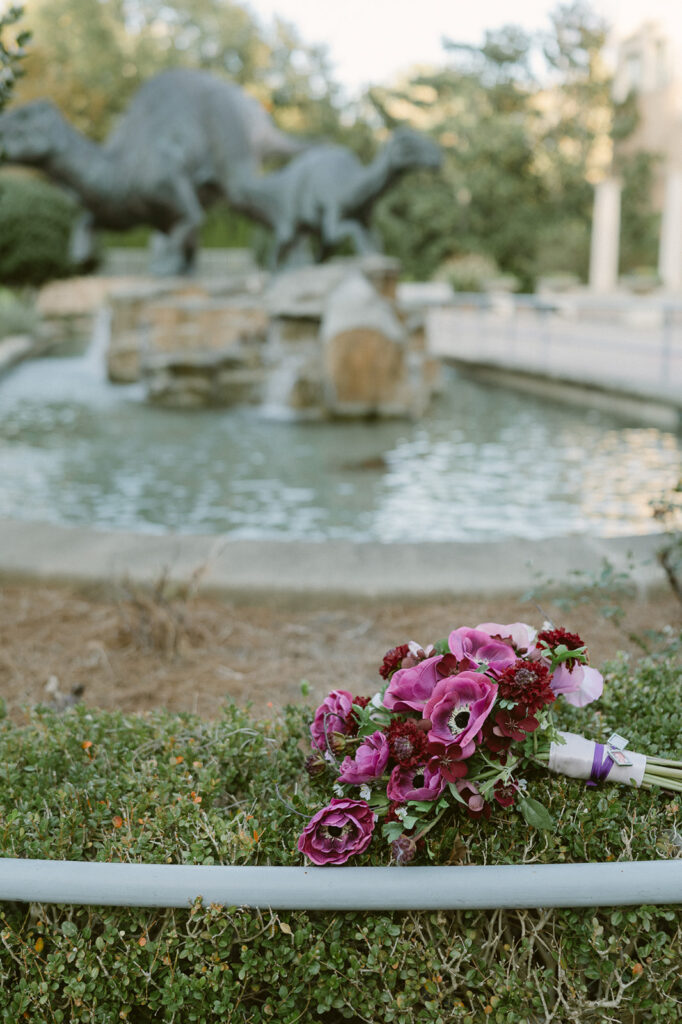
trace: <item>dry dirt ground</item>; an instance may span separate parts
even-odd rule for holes
[[[310,681],[309,701],[321,699],[331,688],[342,687],[357,693],[374,693],[380,682],[377,669],[387,649],[412,638],[424,644],[445,636],[453,627],[487,621],[508,622],[520,619],[540,626],[542,615],[532,604],[506,599],[453,600],[446,603],[363,603],[341,606],[323,602],[309,608],[235,604],[212,598],[171,596],[113,587],[94,593],[40,585],[0,585],[0,693],[11,716],[19,721],[30,703],[62,701],[76,689],[88,705],[131,712],[161,707],[195,712],[204,717],[216,716],[226,696],[244,705],[250,701],[255,715],[268,715],[283,704],[302,700],[301,680]],[[592,663],[597,666],[620,649],[641,653],[628,635],[669,625],[678,630],[682,625],[682,607],[671,592],[623,603],[628,612],[620,628],[600,616],[596,605],[582,605],[562,614],[548,600],[542,608],[555,622],[580,633],[589,645]]]

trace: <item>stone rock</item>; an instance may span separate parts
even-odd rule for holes
[[[260,399],[263,386],[263,370],[248,365],[235,349],[227,352],[214,352],[160,353],[150,356],[145,366],[148,399],[154,403],[176,408],[195,408],[212,405],[221,406],[253,402]]]
[[[363,274],[356,273],[348,276],[329,296],[322,322],[320,335],[323,351],[323,385],[326,410],[333,416],[395,416],[414,414],[422,403],[419,388],[415,388],[409,365],[408,336],[391,303],[381,296]]]
[[[238,298],[208,299],[199,297],[179,298],[174,296],[149,305],[147,311],[150,327],[149,346],[150,352],[157,352],[222,351],[238,345],[262,345],[267,337],[268,319],[264,309],[250,298],[245,301]]]
[[[124,384],[131,383],[139,380],[142,372],[142,362],[141,357],[142,351],[141,334],[142,328],[120,332],[111,338],[106,355],[106,365],[108,378],[111,382]]]

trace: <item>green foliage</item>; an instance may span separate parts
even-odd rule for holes
[[[678,1019],[682,930],[674,908],[646,907],[543,911],[383,913],[271,912],[197,905],[182,910],[4,904],[0,913],[0,1017],[2,1021],[172,1022],[357,1021],[436,1024],[454,1021],[540,1024],[552,1009],[557,1024],[597,1024],[606,1019],[671,1024]],[[281,721],[258,723],[230,705],[216,722],[162,712],[127,716],[75,707],[61,716],[38,707],[23,726],[0,720],[0,854],[7,856],[165,863],[300,864],[295,842],[302,823],[319,805],[321,796],[302,772],[306,713],[292,708]],[[428,835],[434,863],[486,863],[624,860],[679,856],[674,837],[681,827],[678,802],[665,795],[606,785],[597,789],[540,772],[528,782],[532,797],[548,808],[556,823],[552,831],[529,829],[519,814],[499,810],[488,824],[457,815]],[[678,757],[681,728],[676,664],[649,660],[633,669],[623,660],[607,668],[605,695],[597,711],[565,708],[563,725],[603,739],[615,728],[629,737],[632,748]],[[360,863],[380,863],[384,855],[379,843]]]
[[[38,329],[39,317],[33,304],[7,288],[0,287],[0,339],[12,335],[32,334]]]
[[[68,246],[71,229],[77,211],[75,206],[62,191],[33,176],[15,173],[5,173],[0,178],[0,280],[7,285],[39,285],[51,279],[69,276],[72,271],[68,256]]]
[[[248,88],[271,109],[281,126],[289,131],[327,134],[338,128],[340,105],[324,47],[305,46],[294,28],[279,20],[273,28],[264,28],[246,4],[232,0],[95,0],[36,0],[29,15],[34,41],[19,94],[21,101],[48,95],[78,129],[96,139],[103,139],[142,83],[160,71],[178,66],[202,69],[225,75]]]
[[[30,37],[30,32],[15,30],[23,15],[23,8],[16,6],[11,6],[5,11],[0,11],[0,111],[10,97],[16,80],[23,72],[20,63],[25,56],[25,47]]]
[[[486,290],[490,283],[499,274],[499,269],[493,260],[488,256],[475,253],[454,257],[450,257],[441,264],[435,275],[436,279],[444,281],[450,284],[454,290],[462,292],[481,292]]]
[[[620,171],[623,182],[620,248],[620,271],[625,274],[634,272],[641,268],[655,268],[657,264],[660,227],[660,215],[652,210],[650,202],[654,174],[657,158],[647,152],[640,152],[620,161]]]

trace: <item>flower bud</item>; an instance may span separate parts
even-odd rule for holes
[[[391,851],[393,859],[397,865],[404,865],[410,863],[416,855],[417,847],[415,840],[404,834],[391,843]]]

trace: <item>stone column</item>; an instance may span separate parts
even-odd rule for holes
[[[618,280],[620,225],[621,184],[619,180],[611,178],[596,184],[591,238],[589,284],[591,291],[601,293],[611,292],[616,288]]]
[[[662,214],[659,254],[659,275],[665,288],[674,291],[682,290],[682,170],[668,170],[666,178],[664,204]]]

